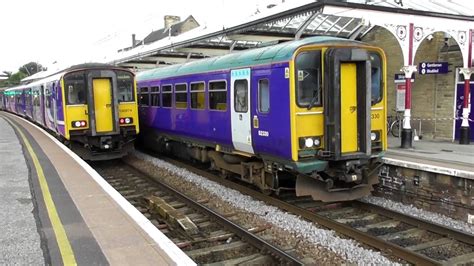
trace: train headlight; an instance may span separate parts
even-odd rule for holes
[[[133,122],[133,118],[129,117],[124,117],[126,118],[120,118],[119,120],[119,124],[132,124]]]
[[[77,121],[72,121],[71,126],[72,124],[72,128],[82,128],[87,127],[87,121],[81,120]]]
[[[321,142],[321,141],[319,137],[315,137],[314,140],[314,146],[320,146]]]
[[[313,147],[314,143],[313,139],[311,138],[306,138],[305,141],[305,147],[309,148]]]
[[[379,131],[372,131],[370,137],[372,142],[373,141],[380,141],[381,136],[381,132]]]
[[[371,140],[374,141],[375,141],[377,136],[375,132],[371,132]]]
[[[320,147],[322,143],[321,138],[321,136],[313,136],[309,137],[300,137],[299,140],[299,148],[302,149],[312,149]]]

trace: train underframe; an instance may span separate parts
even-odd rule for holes
[[[134,127],[132,128],[121,128],[120,134],[100,135],[93,136],[88,133],[83,131],[71,132],[70,139],[69,141],[64,140],[65,143],[78,155],[85,160],[95,161],[115,159],[123,157],[134,150],[134,141],[136,138],[136,131]]]
[[[379,157],[364,159],[355,159],[336,162],[329,162],[326,170],[307,174],[299,173],[292,169],[291,164],[266,158],[249,157],[233,153],[218,145],[214,149],[204,144],[200,145],[193,141],[188,141],[170,136],[144,133],[142,135],[144,143],[156,152],[165,153],[187,160],[192,160],[202,163],[208,163],[211,170],[217,171],[225,178],[233,176],[241,180],[254,185],[266,194],[274,193],[278,194],[283,190],[291,190],[296,189],[297,196],[310,196],[315,200],[326,202],[344,201],[357,199],[370,194],[374,184],[378,183],[378,170],[381,165]]]

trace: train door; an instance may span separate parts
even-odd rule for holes
[[[40,88],[39,92],[40,102],[40,123],[43,125],[47,126],[46,123],[46,107],[45,109],[46,102],[44,85],[41,85]]]
[[[231,103],[231,118],[232,140],[235,150],[241,151],[253,154],[254,153],[252,145],[251,126],[251,115],[249,103],[250,103],[250,68],[245,69],[231,70],[231,89],[230,93],[231,95],[230,99]]]
[[[356,141],[358,138],[358,128],[357,95],[357,70],[356,63],[341,63],[341,127],[341,153],[358,152],[358,142]]]
[[[52,107],[53,117],[54,129],[57,133],[58,131],[58,125],[57,121],[58,117],[58,105],[57,107],[58,100],[58,87],[54,85],[56,84],[54,83],[53,82],[51,86],[52,90],[52,98],[51,96],[52,102]]]
[[[95,124],[96,132],[99,133],[105,132],[109,132],[114,130],[113,122],[114,122],[113,118],[112,89],[111,79],[107,78],[92,78],[92,85],[94,102]]]

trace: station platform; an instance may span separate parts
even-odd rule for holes
[[[441,174],[474,180],[474,143],[467,145],[461,145],[455,142],[432,140],[425,140],[413,141],[413,148],[409,149],[401,149],[400,138],[389,137],[388,142],[388,149],[383,160],[385,164],[393,165]]]
[[[124,198],[102,179],[100,175],[71,151],[42,129],[14,115],[0,111],[0,220],[0,265],[6,265],[48,265],[109,265],[195,265],[195,263]]]

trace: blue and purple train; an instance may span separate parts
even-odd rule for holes
[[[122,157],[132,150],[134,141],[139,131],[135,77],[133,73],[127,70],[106,64],[83,64],[74,66],[47,76],[31,83],[9,88],[0,93],[0,104],[1,108],[33,121],[54,135],[66,144],[75,152],[85,160],[104,160]]]
[[[299,196],[310,195],[315,199],[325,201],[351,200],[368,194],[378,179],[377,175],[381,157],[386,147],[386,69],[384,52],[379,48],[355,41],[329,37],[313,37],[202,60],[145,71],[136,75],[139,89],[139,112],[142,136],[147,146],[159,151],[207,163],[224,175],[233,174],[267,192],[279,191],[292,182]]]

